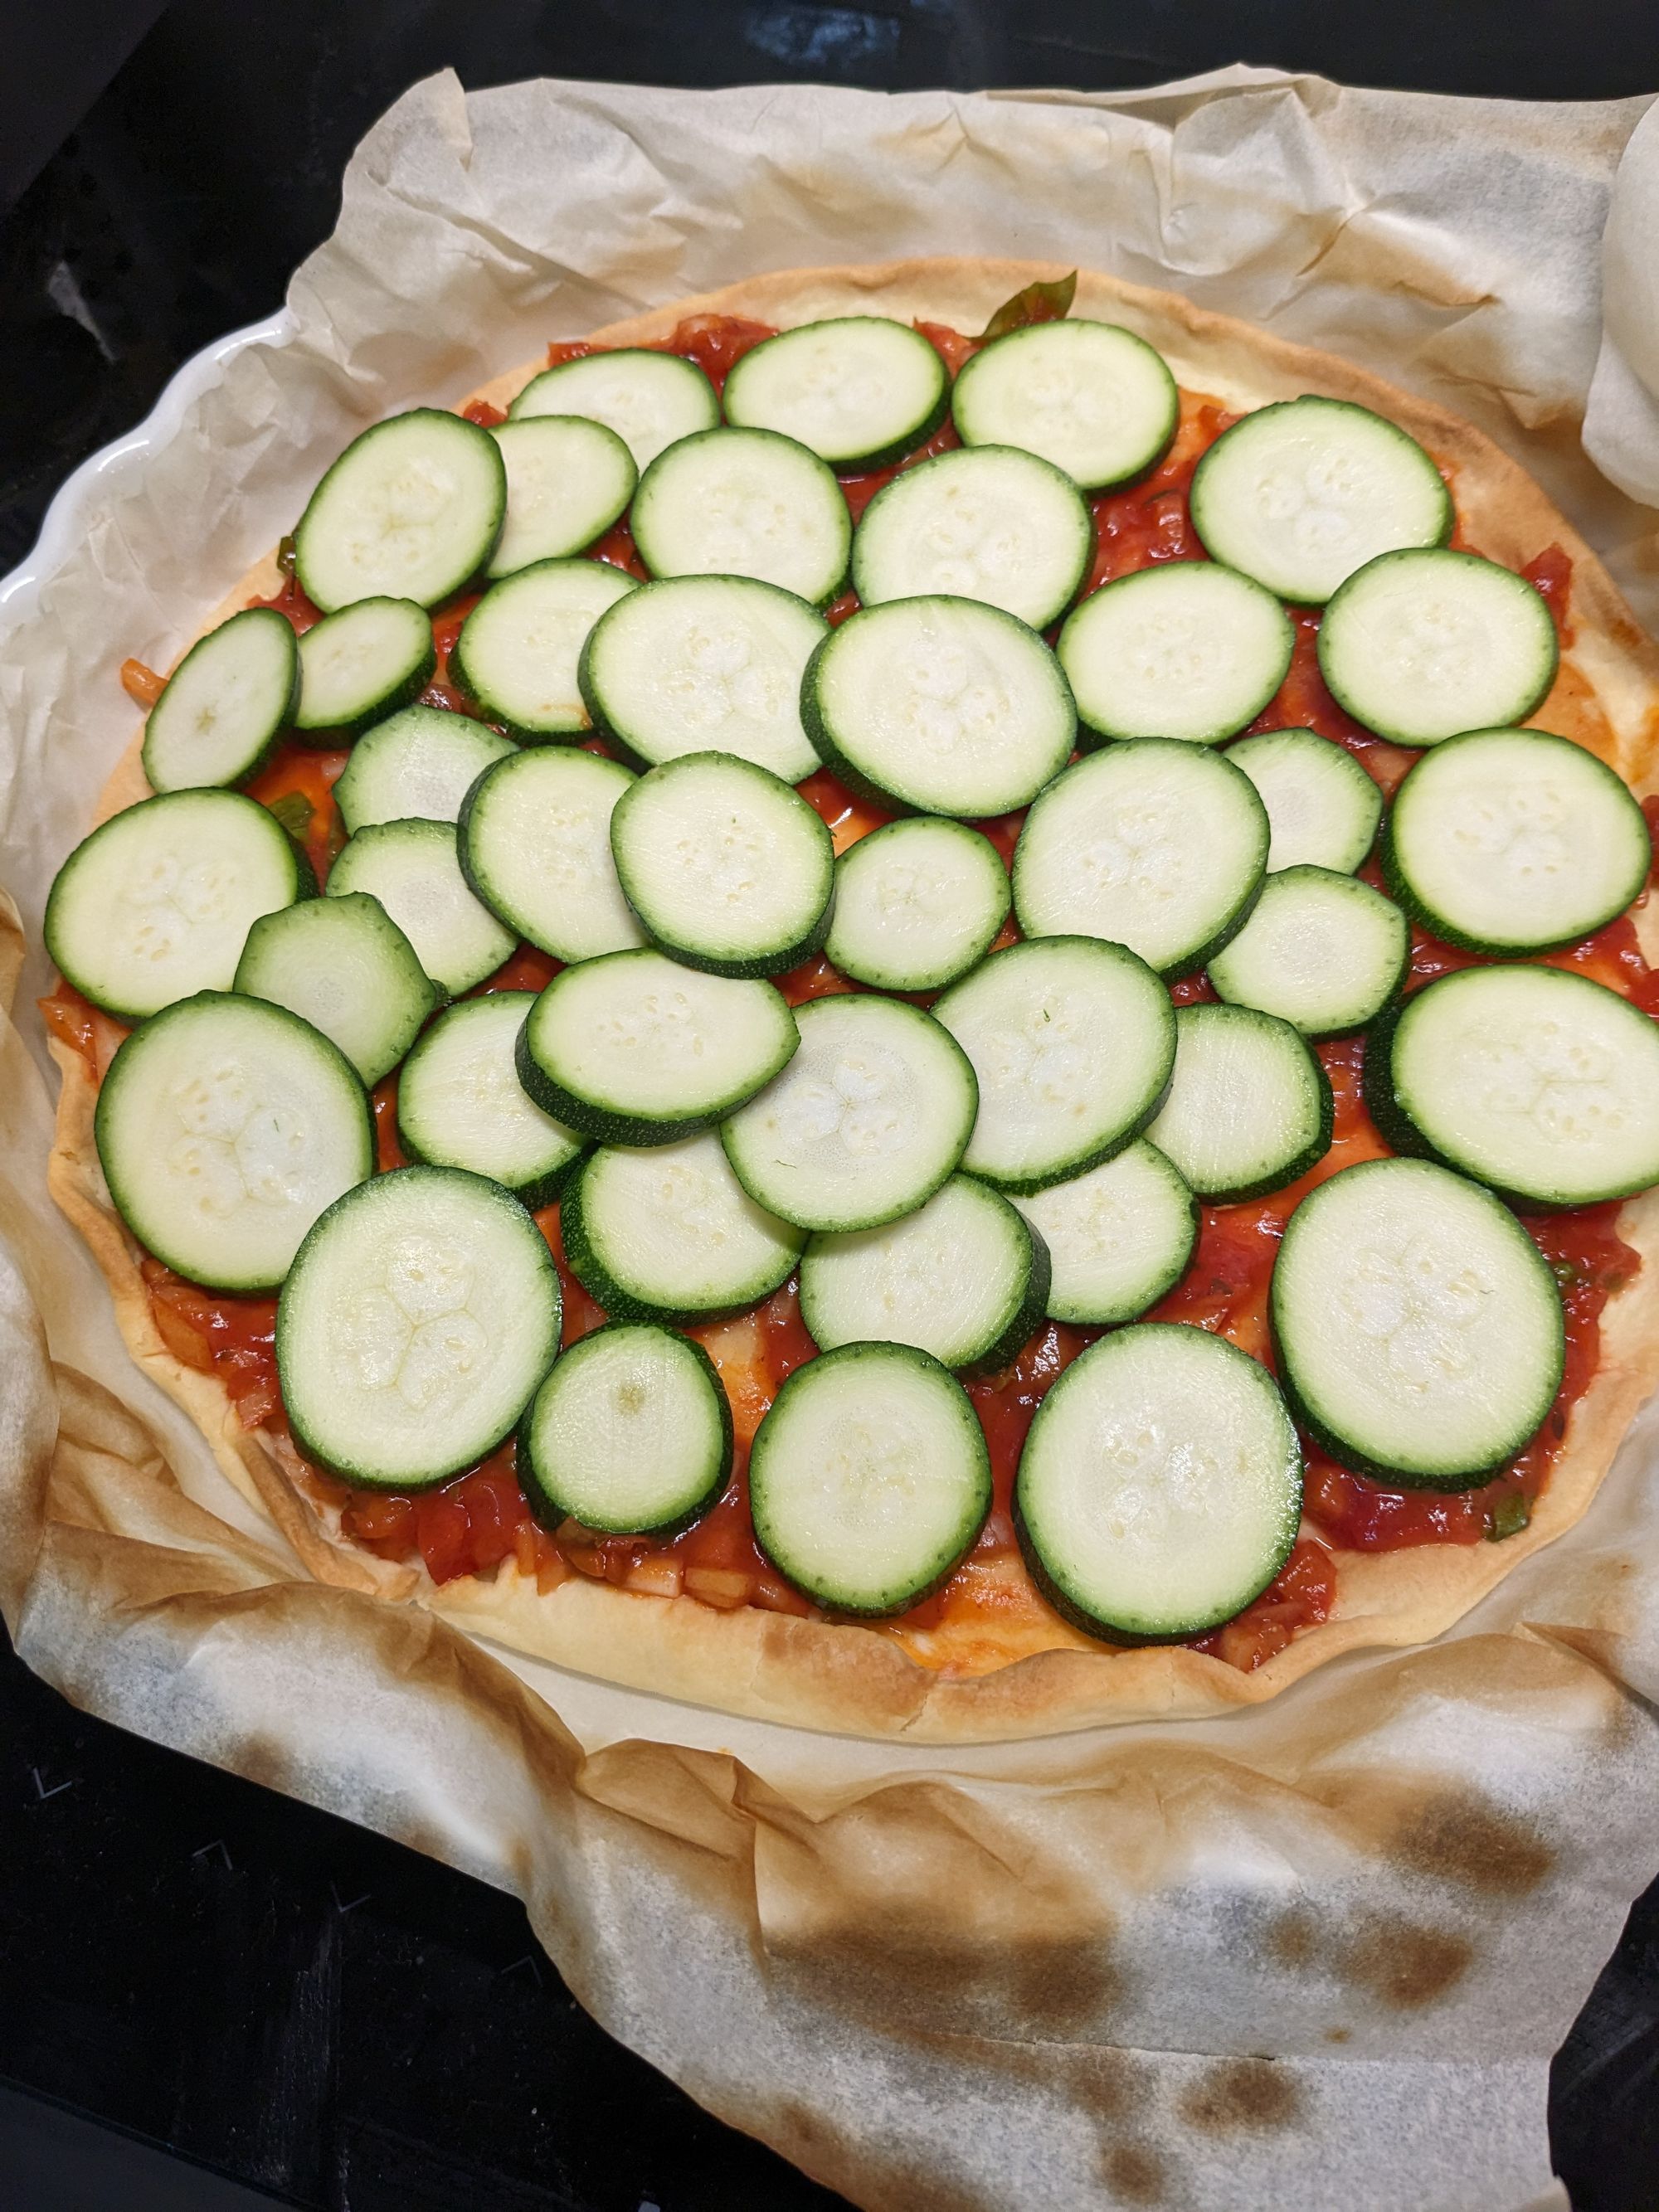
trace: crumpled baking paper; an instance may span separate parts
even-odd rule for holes
[[[1504,2212],[1565,2202],[1551,2183],[1544,2121],[1547,2064],[1659,1859],[1659,1417],[1649,1408],[1586,1518],[1432,1647],[1339,1662],[1265,1708],[1222,1720],[954,1750],[825,1739],[637,1695],[483,1647],[426,1614],[313,1584],[120,1347],[101,1279],[44,1194],[52,1083],[33,996],[47,984],[39,926],[46,890],[132,727],[116,671],[129,653],[164,667],[233,580],[291,525],[320,468],[364,421],[404,404],[449,402],[557,337],[763,270],[952,252],[1101,267],[1350,355],[1470,416],[1528,464],[1599,549],[1650,626],[1658,597],[1659,307],[1644,250],[1659,204],[1659,132],[1644,101],[1537,106],[1376,93],[1243,69],[1136,94],[873,95],[796,87],[702,94],[548,82],[466,95],[448,75],[415,87],[364,142],[347,173],[340,227],[294,280],[291,331],[210,371],[143,461],[76,493],[73,547],[0,631],[0,1004],[17,983],[15,1024],[0,1023],[0,1606],[25,1660],[88,1710],[362,1821],[520,1893],[561,1972],[603,2024],[714,2110],[876,2212],[1074,2212],[1077,2206],[1252,2212],[1291,2201],[1364,2212]]]

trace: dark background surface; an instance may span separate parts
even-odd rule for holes
[[[331,2212],[824,2212],[841,2202],[707,2116],[585,2018],[538,1949],[517,1903],[367,1832],[89,1721],[27,1674],[0,1637],[0,2208],[14,2212],[250,2212],[275,2200]],[[0,570],[27,552],[55,485],[82,458],[143,416],[180,361],[225,331],[275,309],[291,268],[332,227],[343,164],[362,132],[409,82],[447,64],[471,87],[539,73],[702,87],[745,82],[832,82],[873,88],[1144,85],[1244,59],[1368,84],[1516,98],[1606,99],[1659,87],[1659,4],[1648,0],[1403,0],[1342,9],[1316,0],[57,0],[8,14],[8,125],[0,137]],[[1577,2212],[1659,2212],[1659,1887],[1641,1902],[1553,2071],[1552,2136]]]

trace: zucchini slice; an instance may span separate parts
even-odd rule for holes
[[[1542,596],[1521,575],[1473,554],[1436,549],[1382,554],[1352,575],[1330,601],[1318,633],[1320,672],[1334,696],[1348,714],[1376,733],[1403,746],[1422,748],[1459,734],[1522,723],[1544,699],[1555,678],[1559,651],[1554,623]]]
[[[506,525],[485,573],[495,580],[542,560],[576,556],[605,534],[625,512],[637,483],[638,471],[627,446],[616,433],[598,422],[574,416],[524,416],[491,429],[505,463],[507,486]]]
[[[1088,507],[1070,477],[1052,465],[1011,447],[985,446],[948,452],[899,473],[871,500],[854,534],[852,586],[866,608],[892,599],[946,595],[977,600],[1002,610],[1040,630],[1057,620],[1081,587],[1095,551],[1094,524]]]
[[[978,1095],[973,1069],[954,1038],[930,1015],[902,1001],[845,994],[816,1000],[798,1009],[800,1050],[780,1078],[724,1125],[721,1138],[737,1177],[757,1203],[803,1229],[824,1231],[876,1228],[923,1204],[957,1166],[973,1129]]]
[[[430,680],[437,663],[431,621],[425,609],[411,599],[375,596],[357,600],[313,626],[298,641],[301,679],[299,707],[293,719],[295,732],[314,740],[317,732],[352,734],[386,717],[415,699]]]
[[[708,1133],[647,1150],[603,1147],[592,1154],[564,1197],[560,1224],[569,1266],[592,1297],[612,1319],[690,1325],[735,1313],[770,1297],[793,1273],[805,1236],[752,1201],[736,1178],[717,1134]]]
[[[425,819],[455,823],[465,797],[485,768],[519,751],[513,741],[471,715],[416,703],[374,726],[357,740],[333,788],[333,795],[349,836],[372,824],[405,819]]]
[[[1473,968],[1441,976],[1408,998],[1395,1020],[1372,1032],[1366,1053],[1366,1102],[1382,1133],[1397,1150],[1427,1153],[1524,1205],[1548,1207],[1589,1206],[1635,1194],[1659,1182],[1659,1026],[1620,994],[1590,979],[1538,964]]]
[[[1086,1173],[1012,1201],[1045,1242],[1050,1255],[1051,1277],[1046,1310],[1050,1319],[1081,1325],[1113,1326],[1137,1320],[1175,1287],[1192,1260],[1199,1231],[1200,1211],[1191,1189],[1172,1163],[1152,1144],[1142,1139]]]
[[[1209,963],[1209,980],[1222,1000],[1279,1017],[1314,1039],[1340,1036],[1365,1027],[1400,994],[1412,958],[1410,929],[1404,914],[1382,894],[1349,875],[1310,866],[1297,866],[1270,875],[1255,905],[1240,931]]]
[[[1354,571],[1383,552],[1442,545],[1452,532],[1455,517],[1447,486],[1431,455],[1393,422],[1356,404],[1307,395],[1257,409],[1231,426],[1205,453],[1194,472],[1189,504],[1194,526],[1211,557],[1249,575],[1285,600],[1322,605]]]
[[[228,792],[204,789],[164,794],[127,808],[94,830],[69,856],[54,880],[46,908],[43,933],[47,953],[67,981],[86,998],[121,1021],[136,1022],[199,991],[229,988],[252,923],[311,894],[315,885],[304,856],[272,814],[249,799]]]
[[[1492,730],[1449,739],[1418,760],[1398,788],[1382,844],[1383,874],[1395,896],[1434,936],[1468,949],[1500,955],[1569,945],[1600,929],[1625,910],[1642,891],[1652,865],[1651,839],[1640,806],[1620,777],[1584,748],[1559,736],[1529,730]]]
[[[731,1408],[714,1364],[699,1344],[658,1326],[633,1324],[607,1326],[582,1337],[559,1358],[526,1412],[519,1433],[518,1473],[533,1515],[553,1531],[569,1519],[596,1531],[666,1538],[690,1526],[720,1498],[730,1477],[734,1447]]]
[[[1055,649],[1076,701],[1080,726],[1096,740],[1164,738],[1207,745],[1224,742],[1262,713],[1279,690],[1290,665],[1295,635],[1285,611],[1271,593],[1238,573],[1208,561],[1170,562],[1119,578],[1088,596],[1066,621]]]
[[[402,1490],[429,1486],[477,1464],[508,1437],[559,1353],[562,1297],[552,1254],[530,1215],[507,1191],[484,1178],[453,1169],[416,1165],[373,1176],[323,1213],[301,1248],[278,1299],[276,1350],[283,1401],[298,1449],[355,1486]]]
[[[921,1207],[878,1229],[814,1236],[800,1261],[800,1306],[803,1322],[822,1351],[866,1340],[914,1345],[958,1372],[994,1373],[1014,1358],[1043,1316],[1049,1278],[1048,1257],[1042,1239],[1008,1200],[969,1176],[951,1176]]]
[[[1146,1323],[1124,1329],[1091,1346],[1062,1373],[1039,1406],[1022,1454],[1014,1492],[1015,1528],[1035,1578],[1062,1613],[1085,1632],[1133,1644],[1198,1636],[1233,1617],[1268,1587],[1289,1555],[1297,1531],[1303,1494],[1302,1450],[1279,1390],[1267,1370],[1224,1340],[1194,1326]]]
[[[832,916],[824,949],[831,963],[843,975],[887,992],[924,992],[939,990],[967,973],[987,954],[1009,915],[1009,875],[996,849],[980,831],[939,817],[914,817],[896,821],[858,839],[836,861]]]
[[[302,902],[257,920],[250,931],[233,982],[234,991],[283,1006],[318,1029],[345,1054],[366,1086],[373,1086],[404,1059],[436,1004],[436,994],[408,939],[375,898],[359,893]]]
[[[1340,744],[1308,728],[1288,728],[1244,738],[1229,746],[1224,757],[1249,778],[1267,811],[1271,835],[1266,866],[1270,873],[1303,864],[1352,874],[1371,852],[1382,817],[1382,792],[1356,757]]]
[[[234,615],[192,646],[174,670],[147,720],[142,757],[145,776],[155,793],[242,784],[256,775],[298,708],[301,665],[294,630],[286,617],[274,609],[254,607]]]
[[[1122,327],[1078,318],[1020,328],[981,348],[958,372],[952,396],[952,420],[964,447],[1012,446],[1032,453],[1065,471],[1083,490],[1102,489],[1139,476],[1160,459],[1175,436],[1179,417],[1179,392],[1166,363],[1151,346]]]
[[[875,1616],[905,1612],[945,1581],[977,1539],[993,1498],[988,1449],[971,1401],[945,1368],[923,1351],[892,1344],[855,1344],[821,1354],[787,1377],[755,1436],[748,1472],[755,1534],[766,1556],[790,1582],[821,1605],[842,1613]]]
[[[518,940],[474,896],[459,867],[455,830],[445,823],[416,819],[373,824],[349,838],[329,872],[328,897],[364,891],[376,898],[410,943],[424,970],[443,998],[455,997],[483,982],[511,956]]]
[[[567,963],[646,945],[647,937],[624,897],[611,857],[610,830],[615,807],[635,781],[628,769],[580,748],[531,748],[493,766],[472,787],[463,805],[459,829],[460,866],[475,895],[517,935]]]
[[[1504,1207],[1477,1186],[1428,1162],[1389,1158],[1343,1169],[1304,1199],[1290,1218],[1273,1272],[1270,1309],[1279,1371],[1302,1425],[1341,1463],[1389,1484],[1455,1491],[1480,1484],[1522,1450],[1548,1414],[1563,1373],[1565,1334],[1559,1291],[1537,1246]]]
[[[513,422],[549,416],[586,417],[612,431],[625,442],[637,469],[642,472],[665,447],[718,425],[720,402],[708,377],[696,362],[653,349],[620,349],[591,354],[556,366],[532,379],[513,401],[508,413]]]
[[[831,469],[803,444],[769,430],[722,428],[689,436],[659,455],[641,477],[631,512],[631,527],[641,559],[654,578],[717,575],[755,578],[787,591],[816,606],[834,599],[846,578],[852,526],[845,500]]]
[[[832,770],[852,787],[902,810],[971,819],[997,816],[1027,805],[1066,764],[1075,738],[1075,720],[1070,692],[1054,656],[1034,629],[999,610],[968,599],[932,597],[900,600],[857,612],[830,634],[814,655],[803,678],[802,707],[807,733]]]
[[[793,439],[840,471],[868,470],[898,461],[927,440],[943,421],[949,404],[949,380],[943,358],[915,327],[882,316],[852,316],[817,321],[780,333],[748,350],[733,366],[725,381],[723,403],[727,422],[736,427],[775,431]]]
[[[799,1039],[795,1020],[781,995],[768,983],[711,976],[678,965],[654,950],[616,951],[566,969],[544,988],[526,1018],[517,1048],[520,1077],[532,1097],[553,1116],[603,1143],[629,1146],[666,1144],[711,1127],[762,1091],[796,1053]]]
[[[486,431],[455,414],[417,408],[372,427],[350,443],[320,480],[295,530],[296,580],[313,604],[328,614],[366,598],[410,599],[429,609],[452,595],[484,568],[500,536],[505,514],[506,474],[499,447]]]
[[[765,769],[727,754],[701,753],[658,766],[623,792],[611,819],[611,846],[617,876],[627,900],[656,945],[688,966],[732,977],[772,975],[793,969],[819,949],[828,927],[836,859],[830,833],[818,814],[786,783]]]
[[[979,1110],[963,1163],[967,1170],[1012,1193],[1029,1193],[1076,1176],[1126,1147],[1152,1120],[1169,1086],[1176,1051],[1176,1017],[1167,993],[1145,963],[1121,945],[1075,935],[1027,941],[993,955],[939,1000],[933,1013],[965,1052],[978,1081]]]
[[[689,577],[647,585],[612,608],[596,625],[581,655],[581,691],[593,723],[635,764],[648,768],[690,753],[716,750],[736,756],[797,785],[823,765],[801,723],[802,672],[829,631],[821,616],[793,594],[747,577]]]
[[[1289,1022],[1243,1006],[1197,1004],[1177,1009],[1176,1066],[1167,1100],[1146,1132],[1151,1141],[1169,1158],[1193,1190],[1212,1203],[1231,1203],[1285,1188],[1307,1172],[1330,1148],[1334,1107],[1328,1077],[1303,1037]]]
[[[113,1201],[135,1239],[174,1273],[210,1288],[238,1292],[266,1291],[283,1280],[303,1238],[325,1208],[374,1170],[374,1134],[367,1095],[351,1064],[322,1033],[283,1008],[257,999],[206,990],[169,1006],[138,1026],[118,1049],[98,1096],[94,1127],[99,1157]]]
[[[573,559],[538,562],[491,586],[463,623],[449,665],[456,680],[486,714],[504,723],[525,742],[570,741],[585,733],[591,725],[577,679],[580,653],[591,630],[604,613],[638,587],[635,580],[605,562]]]
[[[586,1139],[544,1113],[525,1092],[515,1066],[517,1039],[535,994],[525,992],[501,992],[459,1001],[435,1020],[403,1064],[397,1092],[398,1133],[402,1150],[411,1162],[466,1170],[501,1184],[532,1211],[552,1203],[586,1149]]]
[[[1127,946],[1164,976],[1182,976],[1202,966],[1243,925],[1263,884],[1269,834],[1266,812],[1249,780],[1225,757],[1177,741],[1144,739],[1108,748],[1073,765],[1037,797],[1021,829],[1012,869],[1015,914],[1027,939],[1085,933]]]

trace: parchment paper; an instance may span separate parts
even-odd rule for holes
[[[794,88],[699,94],[547,82],[465,96],[449,76],[416,87],[373,131],[348,171],[340,228],[294,280],[292,336],[241,351],[130,479],[84,501],[85,530],[0,654],[0,872],[22,916],[0,910],[0,1000],[27,946],[15,1025],[0,1028],[0,1605],[25,1660],[87,1709],[382,1829],[525,1896],[541,1939],[585,2005],[695,2095],[874,2212],[1073,2212],[1077,2206],[1504,2212],[1552,2194],[1544,2124],[1547,2066],[1659,1856],[1659,1424],[1650,1407],[1585,1521],[1432,1648],[1339,1663],[1249,1716],[971,1750],[875,1746],[787,1732],[620,1691],[483,1649],[428,1616],[313,1584],[121,1350],[101,1281],[43,1194],[51,1100],[35,995],[44,892],[133,724],[115,672],[129,653],[163,667],[234,578],[292,523],[319,469],[366,419],[418,401],[447,402],[557,337],[760,270],[945,252],[1030,255],[1151,282],[1352,356],[1468,414],[1525,460],[1605,556],[1650,625],[1659,615],[1659,309],[1642,264],[1659,195],[1659,137],[1642,101],[1541,107],[1379,94],[1239,70],[1136,95],[877,96]]]

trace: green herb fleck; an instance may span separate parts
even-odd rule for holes
[[[310,833],[313,810],[310,800],[301,792],[289,792],[268,803],[267,809],[289,835],[297,842],[303,842]]]
[[[1528,1525],[1530,1518],[1530,1501],[1523,1492],[1507,1492],[1494,1503],[1487,1534],[1488,1541],[1498,1542],[1517,1534]]]
[[[984,344],[1021,327],[1065,319],[1073,306],[1079,273],[1075,270],[1057,280],[1032,283],[1008,300],[994,313],[977,341]]]
[[[276,556],[276,563],[282,573],[291,580],[295,577],[297,564],[296,538],[292,532],[280,538]]]

